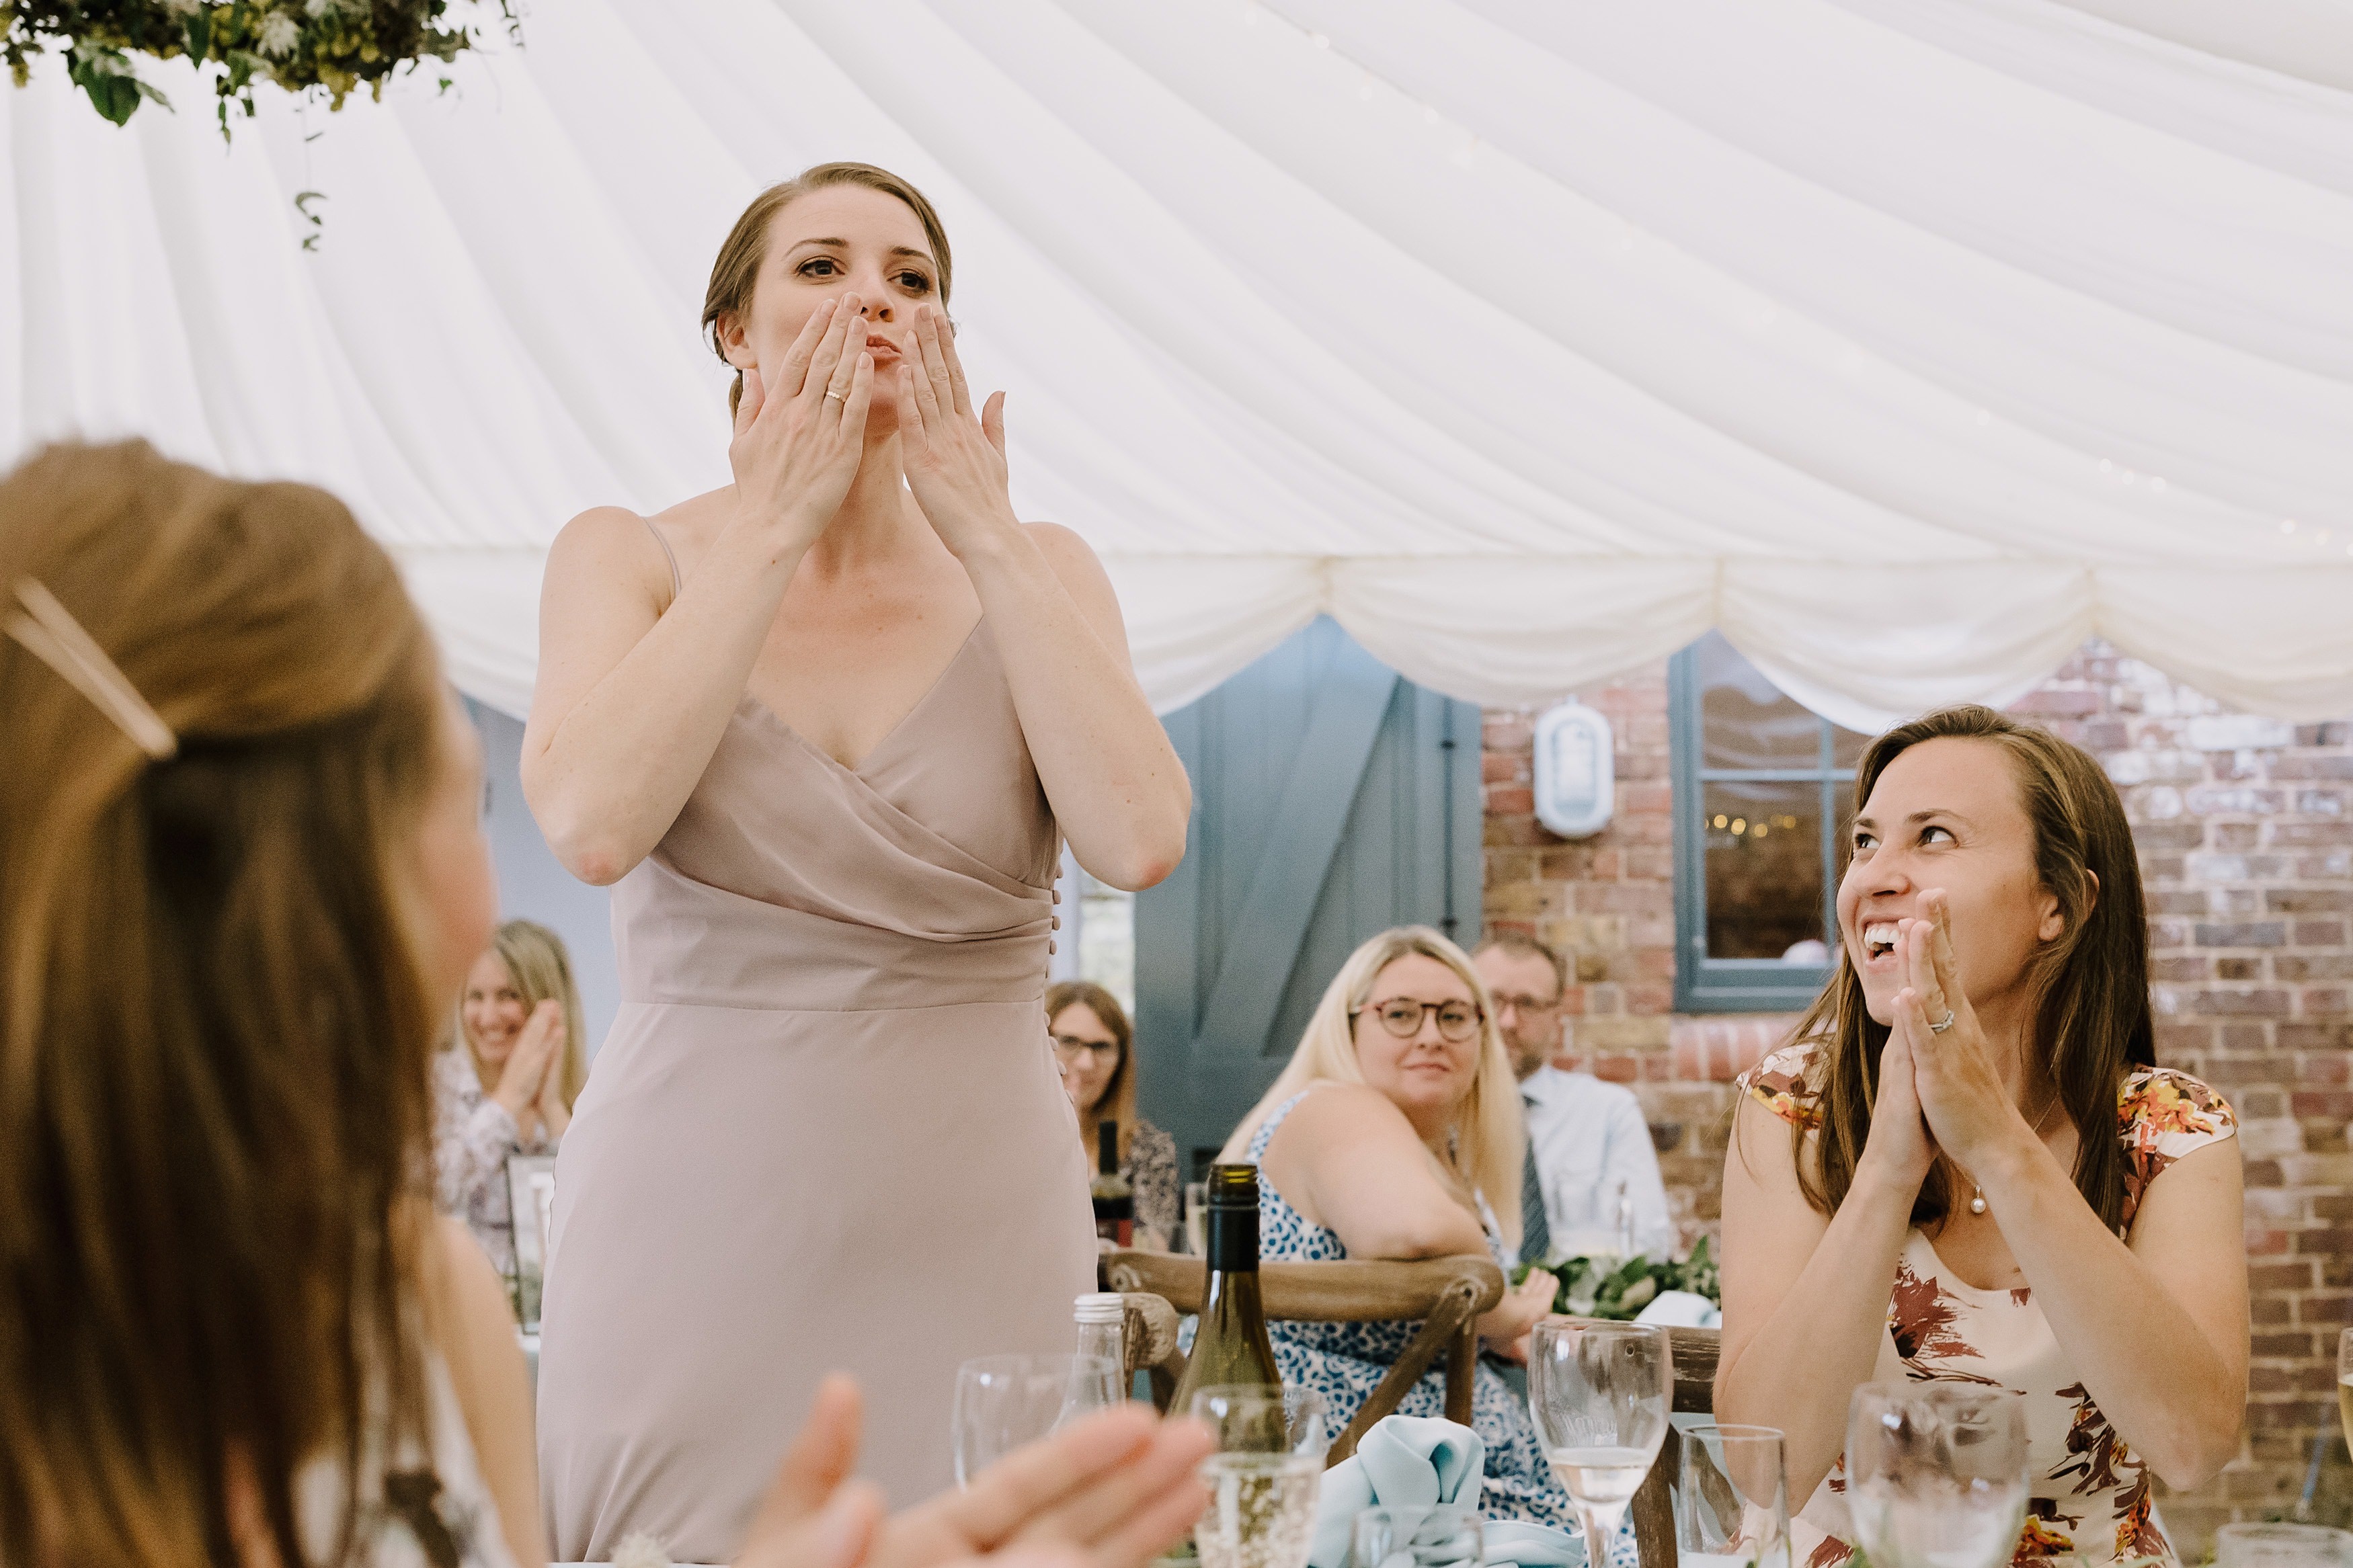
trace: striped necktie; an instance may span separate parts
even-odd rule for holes
[[[1542,1264],[1550,1251],[1549,1227],[1536,1163],[1533,1137],[1527,1141],[1524,1160],[1523,1203],[1523,1236],[1519,1250],[1522,1262],[1532,1264]],[[1524,1095],[1524,1103],[1531,1110],[1535,1109],[1535,1100]]]

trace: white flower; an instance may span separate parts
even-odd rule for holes
[[[336,8],[336,0],[305,0],[304,10],[309,16],[314,19],[322,18]]]
[[[264,54],[280,58],[290,55],[298,46],[301,38],[301,26],[294,17],[283,12],[271,12],[262,19],[259,29],[259,47]]]
[[[195,16],[204,9],[203,0],[164,0],[165,8],[175,16],[185,17]]]

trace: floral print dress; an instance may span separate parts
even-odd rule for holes
[[[1526,1521],[1574,1531],[1577,1529],[1573,1502],[1547,1465],[1525,1404],[1514,1396],[1496,1372],[1482,1363],[1475,1367],[1472,1423],[1485,1447],[1480,1512],[1491,1518]],[[1282,1381],[1313,1388],[1324,1395],[1331,1429],[1336,1433],[1350,1422],[1420,1329],[1419,1321],[1350,1322],[1273,1321],[1268,1328]],[[1306,1221],[1269,1182],[1260,1182],[1261,1259],[1267,1261],[1335,1261],[1349,1256],[1335,1232]],[[1437,1417],[1444,1415],[1443,1368],[1434,1368],[1400,1399],[1397,1415]],[[1274,1131],[1311,1089],[1279,1105],[1250,1140],[1249,1156],[1260,1163]],[[1612,1539],[1605,1568],[1635,1568],[1634,1537],[1630,1523]],[[1491,1220],[1483,1220],[1488,1247],[1500,1268],[1506,1265],[1503,1243]]]
[[[2069,1363],[2029,1288],[1982,1290],[1950,1274],[1925,1234],[1915,1228],[1899,1259],[1875,1380],[1947,1380],[2003,1386],[2025,1394],[2030,1435],[2030,1513],[2013,1559],[2014,1568],[2027,1568],[2079,1556],[2099,1564],[2141,1558],[2177,1560],[2154,1508],[2149,1475],[2099,1409]],[[2219,1094],[2196,1078],[2166,1068],[2140,1068],[2126,1079],[2118,1096],[2118,1131],[2126,1156],[2125,1235],[2147,1185],[2173,1161],[2236,1134],[2234,1113]],[[1741,1089],[1794,1126],[1813,1127],[1819,1119],[1815,1047],[1802,1043],[1774,1051],[1739,1081]],[[1796,1568],[1832,1568],[1852,1555],[1841,1461],[1792,1522]]]

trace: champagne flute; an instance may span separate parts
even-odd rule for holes
[[[1673,1491],[1677,1556],[1683,1568],[1790,1568],[1790,1545],[1782,1432],[1767,1426],[1711,1425],[1683,1428],[1678,1435],[1680,1463]]]
[[[1202,1568],[1303,1568],[1311,1547],[1322,1475],[1328,1446],[1325,1401],[1315,1390],[1245,1384],[1211,1386],[1194,1393],[1189,1414],[1211,1426],[1220,1448],[1203,1462],[1200,1472],[1211,1499],[1193,1534]]]
[[[2353,1445],[2353,1328],[2347,1328],[2340,1332],[2337,1358],[2337,1395],[2341,1426],[2349,1445]]]
[[[1874,1568],[1995,1568],[2011,1559],[2019,1540],[2028,1500],[2028,1433],[2023,1396],[2005,1389],[1957,1383],[1894,1382],[1860,1385],[1852,1397],[1847,1439],[1848,1500],[1859,1542]]]
[[[1532,1332],[1528,1365],[1531,1414],[1548,1460],[1576,1505],[1590,1564],[1607,1562],[1609,1544],[1669,1430],[1672,1366],[1665,1333],[1655,1325],[1556,1317],[1538,1323]]]
[[[997,1355],[969,1360],[959,1365],[952,1411],[954,1460],[956,1481],[961,1488],[1002,1457],[1087,1414],[1116,1406],[1123,1399],[1119,1365],[1106,1358],[1060,1353]]]

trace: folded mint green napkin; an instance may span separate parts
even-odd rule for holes
[[[1440,1418],[1392,1415],[1374,1424],[1352,1456],[1324,1474],[1308,1562],[1310,1568],[1347,1568],[1353,1521],[1366,1508],[1421,1509],[1445,1505],[1476,1509],[1482,1481],[1484,1445],[1472,1428]],[[1489,1566],[1513,1563],[1523,1568],[1585,1568],[1584,1545],[1575,1535],[1546,1526],[1518,1521],[1483,1521],[1484,1559]]]

